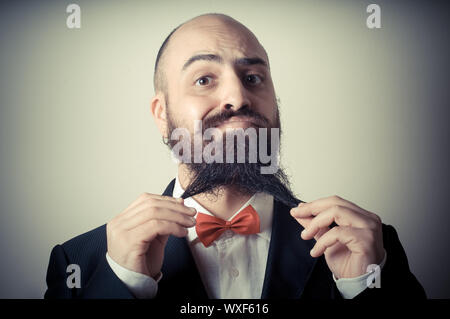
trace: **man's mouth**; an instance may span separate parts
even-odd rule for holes
[[[260,127],[262,126],[262,123],[258,120],[252,117],[244,116],[234,116],[230,118],[229,119],[222,122],[216,126],[217,128],[224,127],[229,128]]]

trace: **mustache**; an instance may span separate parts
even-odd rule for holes
[[[209,128],[215,127],[219,125],[233,117],[245,116],[250,118],[256,122],[259,125],[268,127],[270,125],[270,121],[266,117],[259,113],[249,108],[242,108],[236,111],[230,110],[226,110],[220,113],[211,116],[203,120],[203,124],[202,125],[205,130]]]

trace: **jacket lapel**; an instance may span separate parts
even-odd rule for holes
[[[164,298],[195,299],[204,299],[208,298],[206,291],[204,287],[196,266],[189,247],[185,238],[178,238],[170,235],[165,248],[165,254],[161,272],[163,276],[158,286],[158,297]],[[175,178],[167,187],[163,194],[165,196],[172,196],[175,183]]]
[[[311,274],[317,259],[311,257],[309,252],[315,244],[314,240],[305,241],[300,236],[300,232],[304,229],[290,214],[289,207],[275,200],[273,218],[272,231],[265,276],[261,298],[299,298],[301,295]]]

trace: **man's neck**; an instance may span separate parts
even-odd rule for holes
[[[221,190],[218,196],[214,196],[206,194],[200,194],[193,196],[193,199],[215,216],[222,219],[227,220],[250,199],[252,195],[242,193],[232,187],[228,187],[221,189]],[[187,169],[184,165],[179,165],[178,176],[180,183],[183,189],[186,189],[190,181]]]

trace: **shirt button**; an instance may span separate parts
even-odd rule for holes
[[[233,267],[231,269],[231,274],[233,277],[237,277],[239,276],[239,272],[238,269],[237,269]]]

